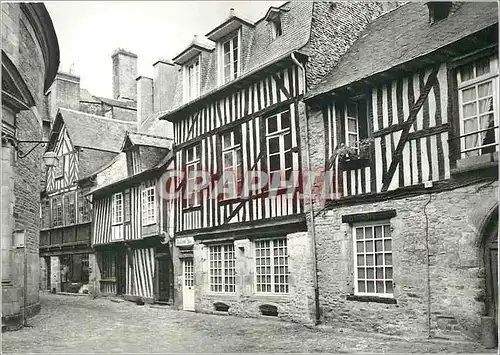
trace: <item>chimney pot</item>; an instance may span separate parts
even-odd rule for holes
[[[229,15],[230,17],[234,16],[235,11],[234,8],[230,8]]]

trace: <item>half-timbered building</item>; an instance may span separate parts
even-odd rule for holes
[[[179,75],[173,80],[174,108],[161,118],[173,122],[175,146],[175,170],[185,173],[175,205],[175,269],[178,279],[176,305],[181,309],[251,316],[265,315],[308,322],[314,318],[313,244],[307,233],[306,218],[300,189],[292,182],[297,172],[304,168],[302,160],[303,143],[300,138],[306,117],[302,98],[307,88],[317,82],[345,51],[346,47],[370,21],[385,9],[386,4],[288,2],[279,7],[271,7],[264,17],[255,23],[237,15],[232,11],[226,20],[203,37],[196,37],[190,45],[173,59]],[[264,183],[243,198],[242,193],[248,173],[277,177],[274,184]],[[210,181],[203,189],[196,190],[203,176]],[[342,29],[347,25],[353,26],[348,32]],[[221,190],[212,189],[219,183]]]
[[[47,273],[46,282],[42,287],[56,292],[77,292],[82,285],[88,283],[90,274],[89,265],[92,261],[91,237],[92,205],[85,196],[86,190],[78,186],[78,180],[90,174],[112,160],[120,151],[125,131],[136,129],[136,123],[107,118],[69,109],[59,108],[54,122],[46,151],[57,153],[58,165],[47,169],[45,189],[42,193],[41,206],[40,257],[43,265],[42,269]]]
[[[498,88],[498,3],[429,2],[407,4],[381,16],[370,24],[321,83],[307,94],[309,133],[305,138],[309,145],[311,162],[329,173],[326,192],[315,197],[314,219],[309,221],[309,232],[315,236],[317,249],[317,272],[322,320],[340,326],[347,323],[365,329],[394,334],[441,336],[479,336],[495,327],[498,306],[497,275]]]
[[[125,137],[121,152],[111,164],[93,174],[95,184],[89,193],[93,202],[93,221],[92,244],[96,254],[96,279],[101,295],[118,295],[130,300],[142,299],[146,302],[173,303],[173,268],[168,233],[170,210],[168,202],[162,198],[161,177],[163,171],[172,159],[172,140],[168,138],[149,134],[128,132]]]

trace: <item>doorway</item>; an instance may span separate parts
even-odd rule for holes
[[[183,309],[189,311],[195,311],[194,292],[194,276],[193,259],[186,259],[182,261],[183,267]]]

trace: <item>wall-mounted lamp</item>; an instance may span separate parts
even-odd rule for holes
[[[41,144],[45,144],[50,142],[47,141],[33,140],[20,140],[16,143],[37,143],[26,153],[19,152],[18,154],[18,158],[21,159],[26,157],[36,148]],[[46,152],[43,156],[43,158],[44,162],[47,167],[54,167],[58,162],[58,158],[55,152]]]

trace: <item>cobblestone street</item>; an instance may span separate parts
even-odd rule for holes
[[[486,352],[475,344],[465,342],[425,341],[413,342],[399,338],[356,332],[347,329],[337,330],[318,328],[311,329],[301,325],[269,319],[257,319],[201,314],[138,305],[128,302],[115,303],[107,299],[91,300],[85,297],[81,297],[41,294],[42,309],[40,314],[29,320],[30,327],[14,332],[3,333],[3,353],[62,352],[84,353],[101,352],[166,353],[180,352],[385,352]]]

